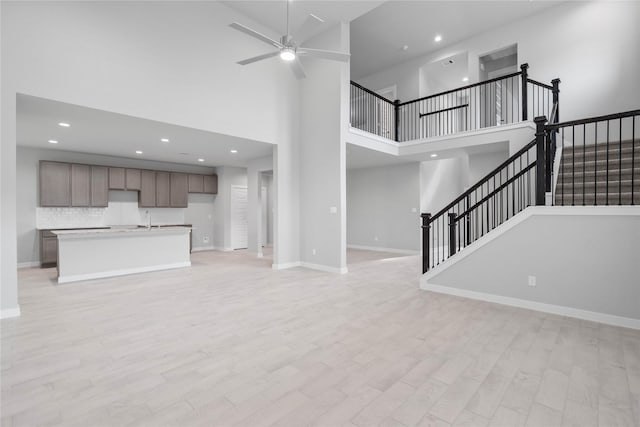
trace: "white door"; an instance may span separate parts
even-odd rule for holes
[[[232,249],[246,249],[248,246],[248,229],[247,206],[247,187],[232,186],[231,191],[231,241]]]

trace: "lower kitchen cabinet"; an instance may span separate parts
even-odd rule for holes
[[[51,267],[56,265],[57,263],[58,245],[57,238],[54,234],[49,231],[42,230],[44,231],[40,231],[40,261],[41,267]]]

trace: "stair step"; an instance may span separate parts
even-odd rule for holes
[[[635,157],[637,162],[640,157],[640,144],[634,151],[625,149],[621,151],[617,150],[611,150],[607,152],[606,150],[588,152],[584,153],[580,150],[573,153],[564,153],[561,161],[570,163],[574,161],[577,162],[599,160],[607,160],[607,153],[609,160],[618,160],[621,158],[624,160]]]
[[[563,158],[560,165],[560,170],[563,171],[575,169],[580,169],[581,170],[584,168],[593,170],[594,169],[601,169],[606,170],[608,165],[610,170],[615,167],[630,168],[632,167],[637,170],[640,170],[640,156],[636,156],[636,159],[628,158],[623,158],[620,163],[619,158],[610,158],[608,162],[606,158],[594,160],[588,159],[584,161],[583,160],[572,162],[572,159],[567,159]]]
[[[581,142],[577,141],[574,145],[569,145],[565,142],[563,149],[563,153],[571,153],[575,151],[577,155],[579,151],[581,154],[583,151],[590,152],[601,151],[606,152],[607,148],[607,142],[598,142],[598,144],[586,144],[583,146]],[[630,140],[620,142],[618,141],[611,141],[608,143],[609,151],[617,150],[622,146],[623,152],[627,150],[631,152],[633,145],[637,151],[640,146],[640,140],[636,139],[635,144]]]
[[[554,204],[557,205],[608,205],[631,205],[632,199],[632,195],[631,191],[619,193],[616,191],[610,191],[608,195],[604,192],[592,193],[586,193],[583,198],[582,193],[570,194],[563,194],[556,193]],[[634,204],[640,204],[640,191],[634,191],[633,196]]]
[[[591,181],[584,182],[576,180],[574,181],[562,182],[558,182],[557,187],[558,192],[564,190],[565,192],[569,191],[573,188],[578,189],[581,193],[583,187],[588,190],[589,189],[593,190],[597,185],[598,189],[607,189],[607,181],[599,181],[595,182]],[[632,186],[634,190],[640,190],[640,180],[633,181],[631,180],[620,180],[609,180],[609,189],[627,189],[631,192]]]

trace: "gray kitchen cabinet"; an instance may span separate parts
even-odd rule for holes
[[[104,166],[91,166],[91,206],[96,207],[108,207],[108,168]]]
[[[171,207],[170,198],[170,173],[157,171],[156,174],[156,207]]]
[[[57,238],[54,234],[49,231],[40,231],[40,261],[41,267],[48,267],[53,266],[57,264],[57,260],[58,246]]]
[[[188,205],[188,175],[185,173],[180,173],[172,172],[170,175],[170,206],[178,208],[186,208]]]
[[[218,190],[218,179],[217,175],[204,175],[203,178],[204,183],[203,184],[203,192],[209,194],[217,194]]]
[[[109,190],[126,190],[125,183],[125,169],[117,167],[109,167]]]
[[[39,167],[40,193],[40,207],[66,207],[71,205],[71,165],[67,163],[52,162],[46,161],[41,161]]]
[[[90,205],[91,200],[90,189],[91,191],[90,180],[91,182],[90,173],[90,166],[78,164],[71,164],[71,206],[76,207],[85,207]]]
[[[125,182],[127,190],[135,190],[139,191],[141,188],[141,170],[137,169],[126,169],[125,174]]]
[[[156,207],[156,172],[148,170],[141,170],[141,183],[139,197],[139,207]]]
[[[204,193],[204,176],[197,174],[188,174],[188,193]]]

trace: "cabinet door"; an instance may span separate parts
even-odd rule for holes
[[[205,175],[204,177],[203,175],[204,185],[204,193],[211,194],[217,194],[218,190],[218,179],[217,175]]]
[[[204,184],[203,175],[191,174],[189,174],[188,179],[188,192],[191,193],[200,193],[204,192]]]
[[[156,172],[156,207],[170,207],[170,172]]]
[[[45,207],[57,207],[70,206],[71,202],[71,166],[67,163],[62,163],[42,161],[39,168],[40,182],[40,206]]]
[[[57,263],[58,244],[57,237],[41,237],[41,259],[40,261],[41,265],[46,264],[53,264]]]
[[[90,165],[71,164],[71,206],[78,207],[90,206]]]
[[[154,171],[142,170],[141,173],[141,187],[139,195],[139,207],[156,207],[156,174]]]
[[[188,175],[184,173],[171,173],[170,178],[170,203],[171,207],[175,207],[186,208],[188,205]]]
[[[141,171],[138,169],[127,169],[125,174],[126,178],[126,190],[141,190]]]
[[[98,207],[108,207],[108,168],[103,166],[91,166],[91,206]]]
[[[125,190],[125,169],[123,168],[109,167],[109,190]]]

